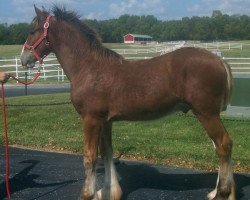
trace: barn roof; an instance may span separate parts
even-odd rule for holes
[[[133,37],[144,38],[152,38],[152,37],[148,35],[136,34],[132,34],[130,33],[125,35],[132,35]]]

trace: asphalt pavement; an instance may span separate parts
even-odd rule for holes
[[[28,85],[27,88],[27,95],[47,94],[55,93],[70,92],[70,84],[66,83],[64,84],[38,84]],[[21,84],[9,85],[11,84],[6,84],[5,87],[5,96],[8,97],[18,96],[22,96],[26,95],[25,90],[25,86]]]
[[[12,195],[11,199],[20,200],[32,200],[36,199],[43,200],[74,200],[78,199],[83,183],[83,167],[82,156],[78,155],[38,151],[11,147],[10,150],[10,186]],[[143,162],[128,161],[122,160],[115,165],[119,175],[119,181],[123,191],[123,200],[199,200],[206,199],[206,195],[214,188],[217,177],[217,173],[210,173],[208,172],[154,165]],[[235,178],[237,186],[237,192],[238,200],[250,200],[250,174],[235,174]],[[4,150],[2,147],[0,160],[1,166],[0,186],[1,191],[0,195],[0,199],[7,199],[5,190],[4,173]],[[101,189],[104,179],[104,167],[101,161],[98,161],[97,168],[97,187]]]

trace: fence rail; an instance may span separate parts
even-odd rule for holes
[[[57,60],[55,56],[50,56],[45,59],[43,64],[41,68],[41,74],[40,79],[45,80],[50,79],[54,79],[58,81],[63,81],[67,78],[63,70]],[[15,76],[22,79],[26,78],[26,72],[28,76],[27,75],[28,80],[31,80],[36,72],[37,67],[34,67],[34,69],[26,69],[22,67],[19,66],[21,66],[20,59],[21,58],[17,57],[13,59],[6,59],[0,60],[0,67],[0,71],[5,71],[5,72],[15,74]],[[2,67],[4,69],[2,70],[1,69]]]
[[[229,58],[223,57],[223,60],[227,61],[227,62],[231,67],[232,73],[235,75],[241,74],[250,75],[250,58],[233,58],[227,57]]]
[[[212,43],[196,43],[189,45],[191,46],[201,48],[217,50],[227,50],[238,49],[242,50],[243,49],[243,45],[242,43],[238,43],[222,42],[216,42]]]
[[[67,79],[65,74],[63,70],[57,60],[55,56],[49,56],[44,60],[44,64],[42,66],[40,79],[44,80],[53,79],[59,81],[63,81]],[[0,67],[0,71],[5,71],[6,72],[15,74],[16,77],[21,78],[25,78],[25,73],[29,74],[28,75],[28,80],[32,79],[34,74],[37,70],[26,69],[22,67],[21,66],[20,59],[21,58],[17,57],[13,59],[4,59],[0,60]],[[229,57],[227,58],[223,57],[231,67],[233,75],[243,75],[249,77],[250,77],[250,58],[233,58]],[[125,58],[134,60],[139,59],[149,59],[155,56],[150,54],[151,52],[152,54],[152,48],[148,51],[142,50],[141,51],[137,50],[137,55],[133,54],[129,55],[130,54],[126,52],[131,50],[132,49],[127,49],[123,51],[126,53]],[[162,48],[160,52],[164,52],[169,50],[166,48]],[[145,52],[149,54],[142,54],[144,55],[142,57],[141,52],[145,53]],[[157,49],[155,49],[155,52],[157,52]],[[2,67],[4,69],[2,70],[1,69]]]

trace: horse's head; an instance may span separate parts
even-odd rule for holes
[[[51,51],[50,46],[48,39],[48,31],[51,19],[51,17],[48,12],[44,11],[46,10],[41,10],[34,6],[35,7],[35,11],[37,15],[32,22],[30,32],[24,45],[23,48],[21,55],[21,59],[22,65],[27,67],[30,68],[34,67],[36,61],[39,61],[41,64],[43,60]]]

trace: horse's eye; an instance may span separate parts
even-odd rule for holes
[[[32,35],[33,35],[38,31],[42,30],[42,28],[38,28],[31,30],[29,33]]]

